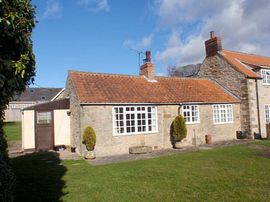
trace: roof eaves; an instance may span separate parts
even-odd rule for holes
[[[234,103],[240,103],[240,101],[237,97],[236,99],[238,100],[232,101],[226,101],[208,102],[171,102],[165,103],[167,102],[161,102],[145,103],[141,103],[131,102],[125,103],[119,102],[115,103],[105,102],[95,102],[97,103],[91,102],[86,102],[80,103],[81,106],[94,105],[126,105],[124,106],[133,105],[181,105],[185,104],[196,105],[194,104],[199,105],[215,104]]]

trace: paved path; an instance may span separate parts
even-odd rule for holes
[[[206,150],[218,147],[224,147],[233,145],[246,144],[254,140],[234,140],[230,141],[224,141],[216,143],[209,145],[203,145],[195,147],[196,146],[189,147],[185,147],[182,149],[169,149],[157,150],[150,152],[152,153],[140,154],[127,154],[114,156],[104,157],[100,157],[93,160],[88,160],[88,162],[92,165],[102,165],[122,162],[139,160],[146,159],[155,158],[155,157],[171,155],[179,153],[185,153],[189,152],[202,150]]]
[[[116,163],[146,159],[155,158],[155,157],[171,155],[179,153],[185,153],[189,152],[202,150],[206,150],[218,147],[222,147],[241,144],[246,144],[254,140],[234,140],[232,141],[224,141],[216,143],[209,145],[203,145],[195,147],[196,146],[184,147],[182,148],[184,149],[171,149],[173,148],[152,151],[151,153],[141,154],[126,154],[114,156],[104,157],[100,157],[93,160],[86,160],[92,165],[100,165]],[[59,157],[62,160],[79,160],[84,158],[80,156],[76,153],[72,153],[68,150],[63,150],[65,151],[58,151]],[[22,151],[21,150],[19,142],[18,144],[9,145],[9,156],[12,157],[21,156],[26,154],[28,154]]]

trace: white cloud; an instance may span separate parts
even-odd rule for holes
[[[138,41],[130,40],[131,39],[126,40],[123,42],[123,46],[127,48],[138,49],[140,50],[143,49],[149,48],[150,44],[151,45],[153,37],[153,34],[148,35],[150,36],[146,36],[142,38],[142,39]]]
[[[164,49],[157,52],[156,57],[158,60],[169,63],[173,63],[179,65],[201,62],[205,56],[204,41],[208,39],[210,30],[214,30],[216,34],[222,37],[222,44],[224,49],[246,52],[251,52],[255,54],[270,55],[270,37],[269,39],[270,27],[269,21],[270,15],[270,1],[266,0],[260,0],[256,1],[250,0],[228,0],[224,1],[214,0],[206,0],[202,1],[192,0],[160,0],[155,3],[157,14],[159,17],[159,26],[166,30],[171,30],[171,34]],[[190,26],[194,31],[190,33]],[[182,30],[178,32],[174,30]]]
[[[95,11],[93,12],[100,11],[108,11],[106,12],[110,11],[110,7],[107,1],[108,0],[77,0],[77,3],[82,6],[83,6],[87,9],[91,11]]]
[[[204,50],[202,44],[203,39],[200,36],[198,37],[191,36],[187,43],[185,45],[181,40],[181,38],[179,32],[173,31],[166,45],[166,48],[162,51],[158,51],[156,55],[156,59],[165,63],[173,63],[179,65],[179,64],[183,65],[193,63],[198,63],[202,61],[203,57],[201,53]]]
[[[46,5],[45,12],[44,10],[43,17],[46,18],[50,18],[59,17],[61,15],[62,9],[61,5],[59,0],[47,0]]]

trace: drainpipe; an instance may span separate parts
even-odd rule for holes
[[[257,107],[258,122],[259,135],[260,134],[261,136],[261,128],[260,113],[259,100],[258,85],[258,81],[259,80],[255,79],[256,87],[256,93]]]
[[[182,103],[180,103],[178,109],[178,116],[180,114],[182,106]]]

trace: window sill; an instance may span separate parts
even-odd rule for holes
[[[189,125],[200,124],[200,122],[186,122],[186,125]]]
[[[214,123],[214,125],[220,125],[233,124],[235,122],[224,122],[220,123]]]
[[[114,134],[113,133],[113,137],[126,136],[133,136],[136,135],[134,136],[139,135],[146,135],[150,134],[159,133],[159,131],[151,131],[149,132],[143,132],[129,133]]]

